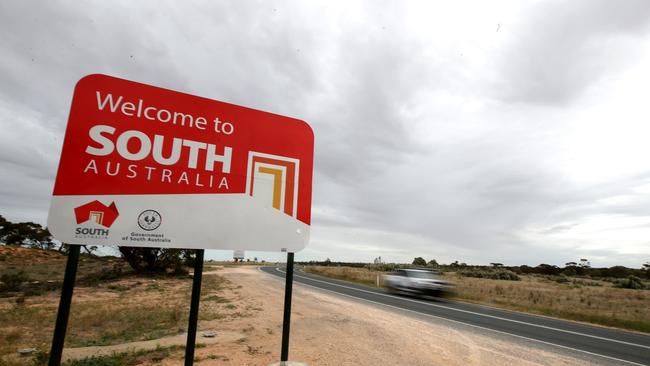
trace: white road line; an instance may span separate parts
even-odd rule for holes
[[[387,307],[393,308],[401,311],[405,311],[438,319],[445,321],[461,324],[480,329],[494,332],[506,335],[544,344],[587,354],[594,356],[608,359],[614,361],[640,366],[648,366],[643,364],[591,352],[566,346],[561,345],[540,340],[493,329],[488,328],[446,318],[399,307],[378,302],[334,291],[303,283],[298,283],[301,285],[310,287],[318,290],[330,292],[334,294],[368,302]],[[276,270],[280,270],[277,267]]]
[[[588,334],[572,331],[557,328],[521,321],[471,311],[435,304],[386,294],[357,288],[320,280],[315,279],[308,277],[297,275],[294,272],[294,276],[309,280],[358,291],[378,295],[402,300],[434,307],[466,313],[478,316],[480,316],[516,323],[540,328],[550,330],[597,339],[646,349],[650,349],[650,346],[643,345],[622,341]],[[276,267],[276,270],[284,274],[280,269]]]

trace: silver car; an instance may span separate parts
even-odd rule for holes
[[[453,285],[439,277],[437,273],[427,269],[401,269],[394,272],[383,276],[383,283],[385,288],[389,291],[395,293],[405,293],[424,296],[434,296],[438,297],[450,294],[453,288]]]

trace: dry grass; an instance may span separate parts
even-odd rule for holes
[[[561,284],[538,277],[532,276],[523,276],[521,281],[506,281],[460,277],[454,274],[445,276],[457,285],[457,297],[468,301],[516,310],[580,321],[646,332],[650,332],[650,290],[636,290],[615,288],[605,282],[600,286],[577,286],[570,284]]]
[[[174,354],[178,357],[185,347],[179,346],[173,346],[169,347],[159,347],[154,350],[143,350],[132,352],[116,353],[109,356],[92,356],[87,358],[76,360],[70,360],[64,363],[63,366],[98,366],[96,365],[109,366],[118,365],[122,366],[148,364],[158,364],[164,359],[168,358]]]
[[[379,277],[379,286],[383,285],[381,277],[382,272],[370,270],[366,268],[346,267],[316,266],[306,266],[302,269],[306,272],[312,273],[338,279],[364,284],[370,286],[377,287],[377,282]]]
[[[510,281],[463,277],[454,273],[448,273],[444,277],[457,285],[454,297],[467,301],[514,310],[603,325],[645,332],[650,332],[650,290],[636,290],[615,288],[603,281],[599,286],[577,286],[573,284],[561,284],[540,277],[530,276],[522,276],[522,281]],[[376,277],[382,273],[364,268],[306,266],[304,271],[331,277],[376,286]]]
[[[0,246],[0,255],[3,259],[0,263],[0,273],[23,271],[28,274],[29,278],[36,281],[45,281],[49,280],[62,281],[65,265],[67,258],[66,256],[58,252],[50,250],[44,250],[5,246]],[[91,257],[83,253],[82,254],[79,261],[78,270],[78,280],[83,281],[87,277],[91,277],[96,275],[101,272],[117,267],[128,272],[128,266],[125,262],[118,258],[112,257]]]
[[[132,341],[154,339],[183,332],[187,326],[191,289],[191,278],[154,278],[129,275],[118,280],[91,285],[78,282],[75,287],[66,340],[66,347],[115,344]],[[25,297],[19,295],[0,298],[0,365],[5,355],[15,355],[18,348],[35,348],[45,351],[49,350],[59,298],[59,291],[51,291],[43,294]],[[66,258],[55,253],[29,250],[10,253],[11,261],[5,260],[0,263],[0,271],[24,270],[32,278],[62,278]],[[207,320],[242,317],[247,314],[226,307],[225,294],[235,289],[225,278],[216,274],[207,274],[203,276],[202,297],[217,299],[221,301],[203,301],[200,306],[200,320]],[[94,258],[85,258],[78,270],[78,278],[83,277],[105,264],[105,260],[99,259],[93,264]],[[43,267],[33,271],[40,262]],[[28,252],[34,252],[36,257],[30,257]],[[116,263],[108,263],[112,267]]]

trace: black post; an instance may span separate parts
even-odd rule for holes
[[[56,321],[50,354],[49,362],[49,366],[60,366],[70,309],[78,263],[80,250],[80,245],[69,245],[69,248],[61,294]]]
[[[204,254],[204,250],[199,248],[196,252],[193,280],[190,311],[189,318],[188,331],[185,356],[185,366],[192,366],[193,364],[197,326],[202,277]]]
[[[289,340],[290,330],[291,305],[292,295],[293,274],[294,264],[294,253],[290,252],[287,255],[287,259],[285,283],[285,293],[284,306],[283,327],[281,353],[281,357],[280,361],[284,362],[288,361]]]

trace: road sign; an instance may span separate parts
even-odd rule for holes
[[[88,75],[76,84],[48,219],[48,227],[56,238],[66,243],[95,245],[114,244],[130,246],[278,251],[294,252],[304,248],[309,239],[313,153],[313,131],[304,121],[104,75]]]
[[[244,260],[245,258],[245,251],[243,250],[235,250],[233,253],[233,259],[238,260]]]

